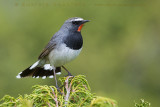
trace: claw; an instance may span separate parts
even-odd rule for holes
[[[58,86],[56,86],[58,92],[62,95],[61,90],[60,92],[60,87]]]
[[[70,73],[69,73],[64,77],[70,76],[75,77]]]
[[[68,74],[64,77],[70,76],[73,76],[74,77],[63,65],[62,68],[66,71],[67,71]]]

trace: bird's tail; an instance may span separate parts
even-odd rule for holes
[[[39,66],[39,61],[38,61],[35,63],[34,64],[23,71],[19,73],[16,77],[19,78],[27,77],[32,76],[30,77],[37,78],[42,77],[42,79],[45,79],[46,77],[53,78],[54,77],[53,72],[53,68],[50,64],[46,64],[42,66]],[[56,67],[56,72],[55,70],[56,74],[61,74],[61,67]]]

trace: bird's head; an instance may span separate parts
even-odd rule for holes
[[[78,17],[75,17],[71,18],[65,21],[65,24],[64,22],[63,27],[67,28],[69,30],[74,31],[81,32],[82,26],[83,28],[84,23],[89,22],[89,20],[85,20],[82,18]]]

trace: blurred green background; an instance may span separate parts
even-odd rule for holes
[[[16,75],[23,70],[35,62],[40,53],[55,32],[57,32],[66,19],[77,16],[92,21],[85,25],[82,30],[82,34],[84,39],[84,47],[79,57],[65,66],[67,67],[73,75],[77,75],[82,74],[86,76],[93,92],[98,95],[112,98],[118,101],[120,107],[134,107],[134,101],[137,101],[141,98],[143,98],[151,103],[153,107],[158,107],[160,98],[160,20],[159,5],[160,1],[140,0],[101,0],[97,1],[91,0],[78,0],[35,0],[1,0],[0,3],[0,99],[6,94],[16,97],[20,94],[27,94],[31,92],[31,87],[36,84],[45,85],[54,85],[55,83],[53,79],[44,79],[46,80],[29,78],[21,79],[16,79]],[[65,73],[60,76],[63,76],[67,73]]]

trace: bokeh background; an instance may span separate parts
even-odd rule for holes
[[[84,47],[79,57],[65,66],[71,71],[73,75],[77,75],[81,74],[85,75],[91,87],[93,93],[97,95],[112,98],[118,101],[120,107],[134,107],[134,101],[139,101],[140,98],[143,98],[151,103],[153,107],[157,107],[160,106],[160,36],[160,24],[159,1],[143,0],[101,0],[97,1],[91,0],[78,0],[35,0],[1,0],[0,3],[0,99],[6,94],[16,97],[20,94],[27,94],[31,93],[31,87],[36,84],[45,85],[54,85],[55,83],[53,79],[44,79],[46,80],[29,78],[21,79],[16,79],[17,74],[36,61],[41,51],[45,46],[55,32],[57,32],[66,19],[77,16],[92,21],[83,26],[82,33],[84,40]],[[67,73],[65,73],[60,76],[63,76]]]

